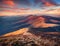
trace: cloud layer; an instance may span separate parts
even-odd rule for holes
[[[60,1],[52,0],[25,0],[27,1],[23,0],[17,0],[19,1],[15,0],[2,0],[0,4],[1,8],[0,9],[1,9],[0,14],[0,16],[6,16],[19,15],[25,15],[34,14],[38,14],[45,15],[43,14],[48,15],[50,15],[48,14],[53,15],[60,15],[60,4],[57,3]],[[56,7],[57,7],[57,8],[56,9]]]

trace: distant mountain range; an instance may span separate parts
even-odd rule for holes
[[[23,28],[29,27],[34,24],[37,23],[38,23],[42,22],[46,24],[44,25],[49,24],[54,24],[54,26],[46,28],[40,28],[42,27],[34,28],[33,29],[38,31],[38,29],[41,33],[41,31],[44,32],[60,32],[60,17],[55,17],[43,15],[37,15],[39,16],[35,15],[31,15],[27,16],[0,16],[0,31],[1,29],[0,34],[1,35],[11,32],[19,30]],[[40,25],[41,25],[41,24],[40,23]],[[57,27],[57,25],[58,25],[58,26]]]

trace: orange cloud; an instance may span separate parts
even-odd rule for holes
[[[15,11],[9,10],[4,10],[4,12],[13,12]]]
[[[52,3],[46,2],[45,1],[45,5],[48,6],[54,6]]]
[[[30,10],[30,8],[20,8],[20,10]]]
[[[8,1],[4,0],[3,1],[3,3],[9,5],[11,7],[15,5],[16,4],[12,1],[14,0],[6,0]]]
[[[60,10],[60,8],[56,8],[57,9],[51,10],[51,8],[50,9],[41,9],[41,10],[37,10],[36,8],[35,10],[29,9],[29,10],[26,10],[27,8],[23,10],[21,10],[21,8],[16,8],[16,9],[13,9],[13,8],[10,9],[9,10],[5,9],[5,10],[7,10],[7,11],[1,11],[0,13],[2,13],[2,14],[0,14],[0,16],[3,16],[6,15],[6,16],[12,16],[12,15],[31,15],[32,14],[32,15],[35,15],[35,14],[46,15],[47,14],[47,15],[53,15],[54,16],[54,15],[57,16],[60,15],[60,11],[59,10]],[[8,12],[10,13],[8,14]],[[49,7],[46,7],[49,8]],[[4,9],[3,9],[4,10]],[[10,11],[9,11],[10,10]]]
[[[42,2],[43,2],[45,6],[54,6],[54,4],[49,2],[45,0],[42,0]]]

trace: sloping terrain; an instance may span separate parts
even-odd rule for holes
[[[51,34],[46,34],[46,31],[44,35],[43,31],[42,33],[39,33],[39,35],[35,35],[31,33],[27,32],[26,33],[17,35],[6,36],[0,37],[0,46],[60,46],[60,35],[56,35],[56,31],[55,34],[49,35]]]
[[[53,17],[49,16],[35,16],[32,15],[28,16],[19,18],[21,17],[14,18],[16,17],[12,17],[12,20],[11,22],[10,18],[11,20],[11,17],[8,17],[8,19],[5,17],[3,17],[3,21],[0,23],[3,23],[2,27],[1,28],[2,34],[3,34],[5,35],[1,35],[0,38],[0,46],[60,46],[60,18]],[[5,20],[4,21],[4,19],[5,19]],[[4,23],[4,22],[5,22],[6,23]],[[5,26],[4,27],[4,25],[5,25]],[[4,29],[3,30],[3,28],[4,28]],[[5,32],[4,33],[4,31],[5,31]],[[10,20],[10,21],[9,21],[9,20]]]

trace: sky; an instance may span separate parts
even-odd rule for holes
[[[46,14],[50,15],[48,14],[56,15],[60,15],[60,0],[0,0],[0,16],[12,16],[19,15],[23,15],[36,14],[42,14],[45,15]],[[59,12],[58,13],[58,11],[59,11]],[[45,14],[43,14],[43,13],[44,13]]]

